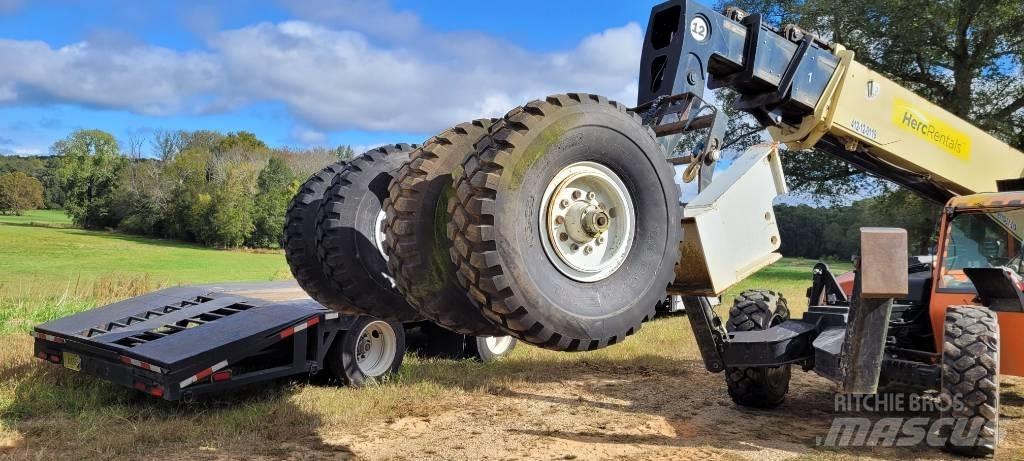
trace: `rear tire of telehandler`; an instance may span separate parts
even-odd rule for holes
[[[334,178],[345,166],[345,162],[337,162],[326,167],[314,174],[302,185],[287,209],[282,244],[290,270],[300,287],[316,301],[329,308],[341,311],[353,311],[352,302],[332,289],[317,255],[317,216],[322,201]]]
[[[482,314],[458,283],[456,267],[449,258],[451,243],[446,233],[448,200],[454,194],[452,172],[459,168],[466,155],[474,149],[474,144],[486,135],[494,120],[483,119],[457,125],[431,138],[421,147],[410,154],[410,159],[399,170],[389,187],[389,198],[383,203],[387,217],[385,223],[385,249],[388,256],[388,266],[407,301],[424,317],[438,325],[459,334],[473,336],[499,336],[505,334]]]
[[[496,123],[463,163],[462,173],[456,182],[456,194],[449,203],[448,234],[453,243],[451,258],[459,270],[458,279],[487,318],[511,335],[527,343],[558,351],[594,350],[620,342],[654,316],[654,309],[673,279],[681,234],[679,190],[673,179],[673,170],[652,131],[623,106],[598,95],[563,93],[514,109]]]
[[[945,320],[941,383],[942,397],[946,410],[941,417],[954,419],[953,427],[963,427],[966,433],[960,434],[951,429],[945,450],[959,455],[975,457],[985,457],[995,455],[998,439],[999,393],[999,327],[995,313],[987,308],[979,306],[952,306],[947,309]],[[976,435],[970,431],[977,431]]]
[[[384,214],[382,206],[388,193],[387,188],[399,167],[408,159],[408,155],[416,146],[398,144],[373,149],[354,158],[335,178],[321,205],[318,216],[317,237],[318,256],[331,289],[353,302],[350,308],[336,310],[347,314],[372,316],[386,321],[405,322],[420,320],[420,315],[406,301],[396,287],[387,267],[386,256],[383,251],[383,230]]]
[[[779,367],[727,367],[725,375],[729,396],[737,405],[763,409],[769,409],[777,407],[783,403],[788,392],[791,375],[791,366],[787,364]],[[735,298],[733,306],[730,311],[727,326],[727,332],[754,331],[764,330],[788,320],[790,315],[785,298],[779,293],[767,290],[746,290]]]

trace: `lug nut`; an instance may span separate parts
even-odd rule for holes
[[[556,216],[555,221],[556,224],[560,225],[564,224],[564,220],[565,221],[563,216]]]
[[[574,243],[569,248],[573,251],[578,251],[579,249],[579,245]]]
[[[589,200],[595,200],[596,198],[596,193],[592,192],[589,192],[587,196]]]
[[[582,195],[581,191],[577,190],[576,190],[572,192],[572,198],[575,200],[579,200]]]
[[[596,243],[599,245],[603,245],[605,241],[604,237],[603,236],[596,238]]]
[[[563,209],[568,207],[570,202],[569,201],[568,199],[562,199],[559,204],[560,204],[560,207],[563,208]]]
[[[565,242],[563,241],[567,241],[569,237],[566,232],[565,234],[564,232],[559,234],[559,240]]]
[[[592,253],[593,252],[593,248],[589,245],[585,247],[583,251],[585,255],[588,255]]]

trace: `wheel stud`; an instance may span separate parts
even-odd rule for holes
[[[579,245],[574,243],[570,246],[570,247],[572,251],[578,251],[579,249]]]
[[[559,204],[561,208],[568,208],[569,204],[569,200],[567,199],[562,199]]]
[[[572,197],[574,200],[578,200],[581,198],[582,194],[580,190],[576,190],[572,192]]]
[[[568,234],[563,232],[564,233],[560,233],[559,238],[560,241],[567,241],[569,237]]]
[[[585,255],[589,255],[593,252],[593,248],[589,245],[588,245],[584,247],[583,251]]]

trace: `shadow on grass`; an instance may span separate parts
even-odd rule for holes
[[[258,456],[274,458],[293,457],[304,459],[350,459],[355,456],[347,446],[324,443],[316,431],[321,425],[321,415],[305,410],[291,399],[301,387],[295,382],[281,381],[266,385],[250,387],[189,403],[168,402],[39,361],[20,361],[0,365],[0,425],[16,432],[21,440],[8,447],[0,446],[0,456],[7,454],[17,455],[19,450],[33,458],[87,457],[97,459],[144,459],[158,452],[164,457],[193,458],[197,450],[213,458],[237,459]]]

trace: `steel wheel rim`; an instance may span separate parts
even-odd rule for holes
[[[489,352],[495,355],[502,355],[508,352],[511,348],[514,341],[512,337],[508,336],[495,337],[492,336],[488,337],[483,337],[485,346]]]
[[[606,166],[593,162],[578,162],[565,167],[554,176],[547,186],[541,201],[540,226],[542,243],[547,257],[560,272],[572,279],[583,282],[595,282],[605,279],[617,271],[625,261],[632,245],[635,231],[635,207],[627,188],[619,176]]]
[[[397,352],[397,339],[395,331],[388,323],[381,321],[374,321],[367,324],[358,334],[355,349],[356,363],[361,372],[368,377],[378,377],[390,371],[395,356]]]

